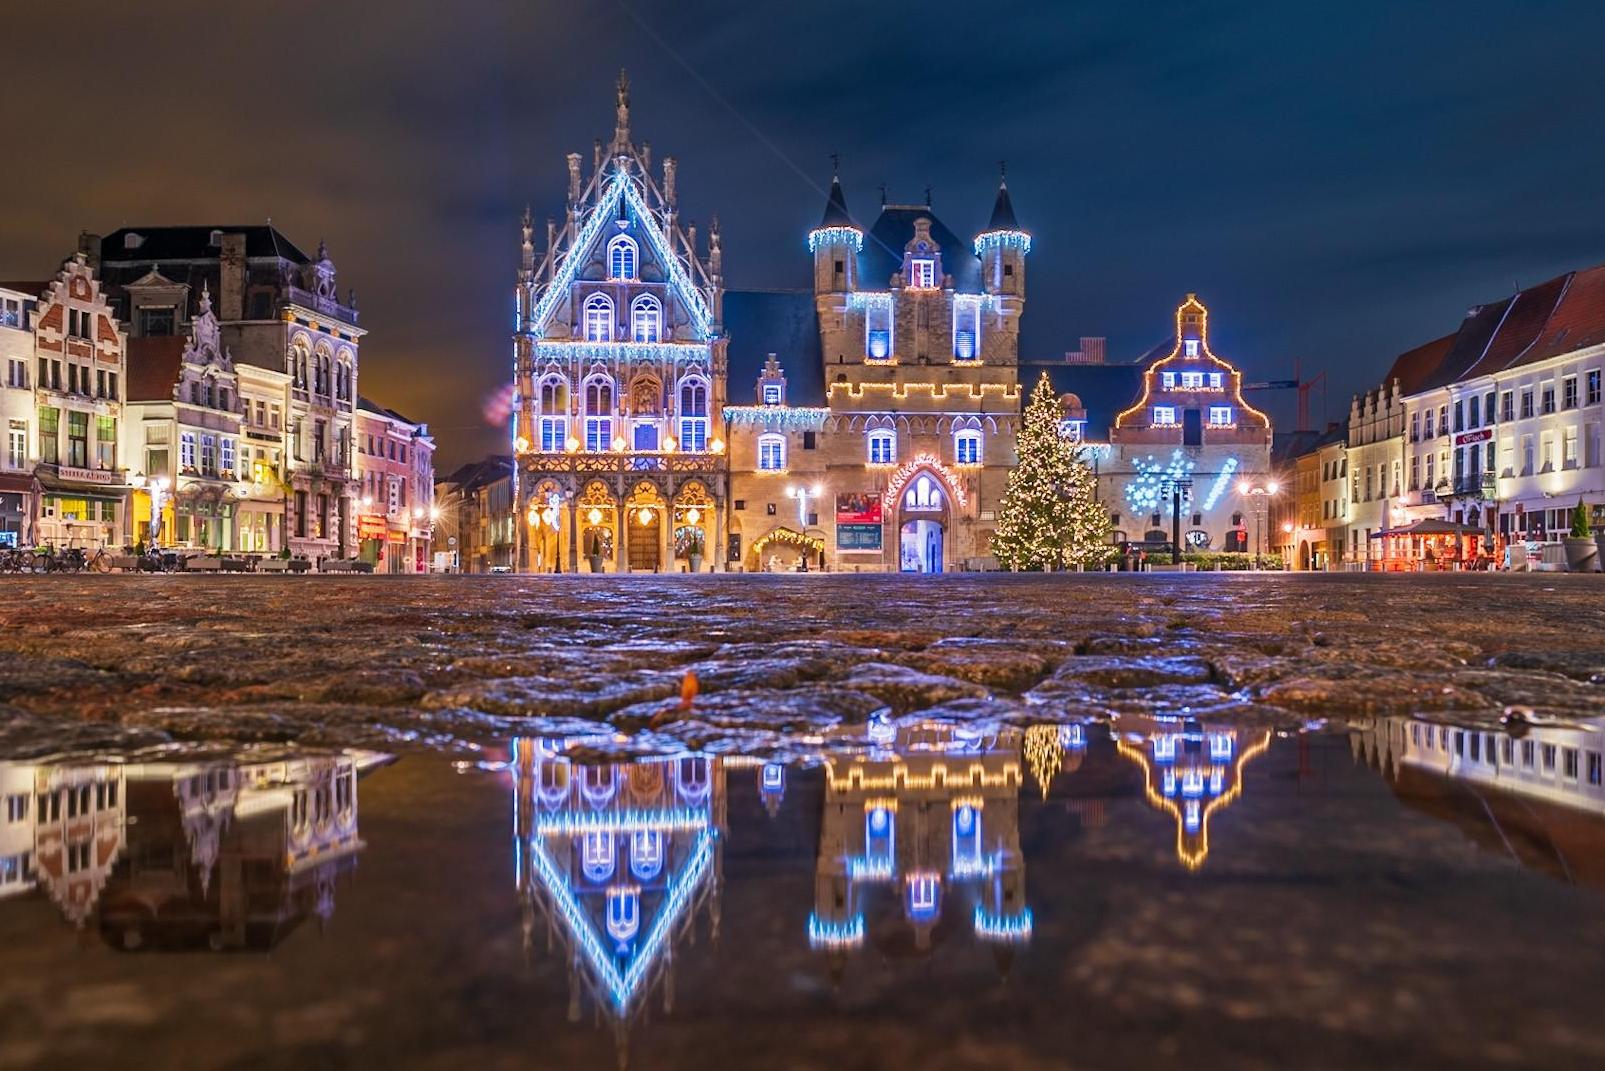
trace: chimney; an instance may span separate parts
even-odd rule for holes
[[[219,260],[220,264],[219,303],[218,319],[224,322],[244,320],[244,297],[246,281],[246,235],[239,233],[222,234]]]
[[[82,231],[79,236],[77,252],[85,256],[88,266],[98,275],[101,263],[101,236],[92,232]]]

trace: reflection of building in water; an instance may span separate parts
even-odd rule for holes
[[[1078,724],[1043,725],[1030,726],[1025,730],[1023,750],[1025,761],[1041,793],[1043,800],[1047,799],[1054,779],[1060,772],[1071,773],[1080,767],[1086,749],[1085,726]]]
[[[1175,855],[1190,870],[1200,869],[1209,853],[1209,824],[1213,815],[1235,801],[1241,795],[1243,767],[1268,747],[1272,736],[1269,730],[1247,733],[1221,725],[1204,725],[1194,718],[1121,715],[1115,739],[1119,753],[1143,768],[1145,795],[1152,806],[1173,816],[1177,827]]]
[[[9,816],[23,809],[34,847],[23,848],[11,822],[0,831],[0,850],[8,861],[23,855],[19,871],[36,877],[69,920],[82,925],[94,914],[104,940],[124,949],[267,949],[307,917],[326,919],[333,911],[333,879],[351,866],[362,844],[357,835],[356,780],[359,771],[384,758],[368,752],[320,756],[304,755],[264,762],[208,761],[125,764],[0,764],[0,781]],[[25,807],[15,802],[21,780],[36,786]]]
[[[569,959],[570,1019],[579,1019],[583,991],[613,1023],[623,1059],[625,1038],[632,1019],[645,1010],[647,994],[661,987],[665,1011],[672,1009],[674,946],[692,934],[696,916],[706,907],[715,937],[718,931],[721,870],[720,838],[725,822],[725,760],[699,755],[647,758],[586,766],[570,759],[566,749],[584,740],[525,738],[513,741],[516,880],[526,908],[526,941],[533,938],[537,915],[545,921],[548,949],[560,941]]]
[[[814,910],[807,923],[810,946],[832,953],[833,971],[841,971],[847,951],[863,945],[871,911],[896,907],[917,949],[928,949],[943,917],[961,916],[978,938],[1005,947],[1030,940],[1033,916],[1025,901],[1023,861],[1019,847],[1018,798],[1022,781],[1022,733],[1014,728],[982,734],[932,723],[900,729],[886,747],[848,758],[829,760],[816,873]]]
[[[0,791],[5,807],[0,828],[0,896],[13,895],[42,886],[68,919],[81,925],[91,911],[124,847],[123,767],[108,763],[46,764],[5,762],[0,763]]]
[[[1371,728],[1350,734],[1355,756],[1382,773],[1396,796],[1409,805],[1457,826],[1481,846],[1564,881],[1605,889],[1605,721],[1531,726],[1519,738],[1503,732],[1406,717],[1379,718]]]

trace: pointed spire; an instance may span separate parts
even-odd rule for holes
[[[616,153],[625,151],[630,143],[630,105],[629,80],[626,69],[621,68],[616,85],[616,126],[612,151]]]
[[[986,231],[1017,231],[1021,229],[1016,219],[1006,182],[1006,165],[1000,161],[1000,182],[992,214]]]
[[[832,153],[833,173],[832,182],[825,211],[820,224],[820,228],[837,227],[853,227],[854,224],[845,203],[845,196],[839,178],[839,157]]]

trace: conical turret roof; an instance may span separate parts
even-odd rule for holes
[[[1017,231],[1021,229],[1016,219],[1011,200],[1005,179],[1000,179],[1000,183],[989,223],[986,232],[1003,231]]]
[[[838,177],[834,175],[823,217],[819,228],[842,227],[855,227],[845,203],[845,195]]]

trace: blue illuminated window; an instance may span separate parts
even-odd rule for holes
[[[1153,411],[1153,425],[1157,427],[1173,426],[1177,423],[1175,407],[1170,406],[1154,406]]]
[[[644,295],[635,300],[631,307],[632,338],[634,342],[654,343],[662,340],[663,313],[661,305],[656,297]]]
[[[1209,411],[1209,425],[1216,427],[1229,427],[1233,425],[1233,411],[1231,406],[1210,406]]]
[[[1191,358],[1196,358],[1199,354],[1199,340],[1193,339],[1184,340],[1184,356]]]
[[[585,341],[604,342],[611,340],[614,320],[614,307],[611,299],[602,294],[593,294],[585,300],[583,307],[583,330]]]
[[[870,433],[868,439],[868,451],[869,463],[875,465],[890,465],[895,463],[896,453],[896,439],[895,432],[888,430],[879,430]]]
[[[911,272],[910,287],[924,289],[935,289],[935,261],[931,259],[912,259],[911,264]]]
[[[1176,381],[1176,376],[1174,372],[1167,371],[1161,373],[1161,388],[1168,391],[1175,389]]]
[[[758,444],[758,466],[761,471],[777,472],[785,470],[785,438],[779,434],[766,434],[759,437]]]
[[[768,383],[763,385],[762,392],[762,400],[764,405],[781,405],[783,401],[783,393],[781,385],[777,383]]]
[[[958,432],[955,438],[955,453],[956,463],[960,465],[979,465],[981,461],[982,437],[980,432],[975,430],[967,430]]]
[[[680,450],[699,453],[706,450],[708,421],[707,417],[708,401],[708,385],[701,379],[691,378],[682,382],[680,390]]]
[[[873,329],[868,332],[867,351],[870,359],[885,360],[890,354],[890,331],[883,329]]]
[[[609,380],[591,380],[586,387],[585,450],[592,452],[606,451],[611,447],[612,431],[613,388]]]
[[[633,280],[637,278],[638,250],[634,240],[622,234],[611,240],[607,248],[608,273],[610,278],[616,280]]]

